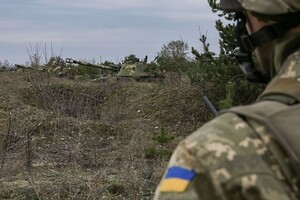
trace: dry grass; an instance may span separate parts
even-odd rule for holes
[[[147,199],[152,199],[155,188],[163,173],[169,158],[167,154],[146,156],[146,149],[152,147],[157,149],[161,152],[171,152],[180,140],[203,123],[203,105],[199,90],[186,83],[171,82],[161,83],[139,83],[131,81],[109,81],[101,83],[89,82],[82,82],[75,80],[59,79],[43,73],[36,73],[0,72],[0,146],[2,150],[0,156],[1,165],[0,172],[0,199]],[[154,135],[158,133],[162,126],[168,134],[176,138],[165,145],[152,139]]]

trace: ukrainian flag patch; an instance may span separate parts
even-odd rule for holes
[[[190,183],[196,175],[196,172],[193,170],[177,166],[174,166],[169,168],[163,180],[162,181],[160,188],[160,192],[184,192]]]

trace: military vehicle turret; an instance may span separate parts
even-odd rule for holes
[[[117,75],[117,79],[133,79],[137,81],[150,81],[148,82],[155,81],[162,81],[164,77],[156,70],[151,69],[151,66],[148,64],[142,61],[131,64],[127,64],[129,63],[122,64],[122,66]]]
[[[68,68],[64,60],[64,59],[59,56],[54,56],[49,59],[48,63],[43,66],[46,71],[53,74],[58,77],[63,78],[63,77],[71,79],[73,79],[75,78],[75,74],[73,69],[69,67]]]

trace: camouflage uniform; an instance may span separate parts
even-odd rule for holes
[[[295,34],[290,34],[276,42],[275,48],[274,67],[278,74],[274,77],[256,103],[248,106],[239,107],[225,112],[196,131],[179,144],[172,156],[167,170],[163,178],[157,188],[154,199],[159,200],[194,200],[198,199],[205,200],[221,199],[226,200],[238,200],[242,199],[249,200],[281,200],[300,199],[298,189],[295,170],[291,166],[290,158],[284,148],[275,140],[271,129],[258,120],[239,113],[238,110],[242,110],[242,113],[253,110],[260,112],[262,117],[266,117],[270,113],[277,109],[280,109],[288,106],[278,101],[273,101],[277,98],[289,96],[294,98],[300,101],[300,33]],[[300,118],[293,116],[293,125],[295,129],[300,122]],[[247,0],[238,0],[243,3]],[[295,4],[300,4],[297,0]],[[300,109],[298,105],[295,109]]]

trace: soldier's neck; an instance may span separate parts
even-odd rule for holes
[[[274,63],[275,71],[278,73],[286,60],[293,52],[297,51],[300,47],[300,32],[296,32],[298,31],[296,30],[288,32],[285,37],[276,41],[276,44],[274,48]]]
[[[276,75],[268,85],[265,90],[259,98],[260,99],[272,96],[281,96],[290,97],[300,103],[300,34],[291,34],[289,39],[280,41],[275,48],[275,57]]]

